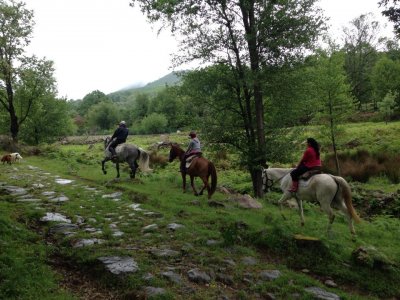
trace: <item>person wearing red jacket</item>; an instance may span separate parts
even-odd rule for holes
[[[312,138],[307,138],[307,148],[303,154],[302,158],[296,168],[292,170],[290,174],[292,179],[292,186],[288,191],[293,193],[297,192],[299,183],[298,181],[300,176],[309,170],[317,167],[321,167],[320,152],[320,147],[317,141]]]

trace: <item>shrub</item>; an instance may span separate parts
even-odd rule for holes
[[[167,132],[167,129],[168,121],[165,115],[157,113],[153,113],[148,116],[144,118],[143,119],[141,123],[141,128],[142,133],[147,134],[163,133]]]

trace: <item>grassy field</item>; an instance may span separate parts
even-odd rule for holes
[[[39,156],[24,155],[24,161],[18,165],[1,165],[0,183],[26,188],[36,198],[41,198],[40,204],[17,201],[15,196],[8,194],[0,187],[1,222],[0,299],[61,299],[88,298],[98,292],[98,299],[128,299],[144,297],[141,292],[145,286],[164,288],[165,294],[152,297],[159,299],[267,299],[272,296],[278,299],[314,299],[306,288],[319,287],[344,299],[374,299],[400,297],[400,239],[400,220],[387,215],[378,215],[366,218],[356,226],[357,238],[353,241],[343,217],[339,213],[333,225],[333,238],[326,235],[327,217],[316,204],[308,203],[304,207],[306,223],[302,228],[296,209],[284,208],[287,220],[283,220],[276,205],[280,195],[276,190],[261,199],[262,209],[244,209],[233,199],[233,195],[217,192],[210,203],[205,196],[196,197],[190,193],[182,193],[178,162],[166,163],[167,149],[159,150],[156,155],[158,164],[152,166],[153,172],[147,175],[139,173],[136,179],[130,180],[126,167],[121,170],[121,180],[114,180],[115,170],[109,161],[106,176],[101,173],[102,143],[80,145],[78,140],[75,144],[43,146]],[[398,141],[394,138],[400,129],[399,123],[387,124],[366,123],[347,126],[342,146],[357,139],[358,145],[376,151],[395,151]],[[218,185],[243,193],[252,191],[250,179],[246,171],[235,168],[227,159],[216,161],[218,173]],[[97,259],[103,256],[131,256],[139,264],[139,271],[122,277],[106,273]],[[75,235],[49,235],[53,223],[39,222],[40,218],[48,211],[65,215],[74,223],[84,219]],[[154,149],[155,143],[166,139],[186,143],[188,138],[183,134],[167,136],[134,136],[128,141],[147,149]],[[370,191],[377,189],[390,193],[397,191],[400,185],[390,183],[381,177],[375,177],[363,184],[354,184]],[[208,283],[196,283],[188,279],[187,272],[195,267],[211,276]],[[152,256],[153,249],[171,249],[179,252],[178,257],[162,258]],[[51,191],[66,196],[70,201],[53,202],[42,196],[42,191]],[[105,242],[88,247],[74,248],[76,241],[94,237]],[[170,269],[181,277],[182,283],[173,283],[161,274]],[[265,280],[261,274],[267,270],[280,271],[280,276],[274,280]],[[72,184],[61,185],[56,183],[54,175],[73,180]],[[118,202],[103,196],[117,191],[122,193]],[[314,136],[318,139],[318,129],[310,128],[304,131],[304,136]],[[173,232],[168,226],[173,223],[185,226]],[[157,223],[157,230],[145,232],[144,227]],[[139,204],[144,211],[132,210],[131,204]],[[324,283],[332,279],[338,287],[329,287]],[[207,153],[205,144],[205,156],[216,158],[215,153]],[[37,183],[44,184],[42,188],[32,188]],[[66,280],[70,276],[86,280]],[[356,253],[362,253],[362,259],[356,259]],[[296,149],[301,150],[302,136]],[[98,234],[86,230],[93,227]],[[115,234],[116,228],[124,234]]]

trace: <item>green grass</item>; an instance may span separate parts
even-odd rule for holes
[[[103,175],[101,171],[102,147],[100,143],[90,149],[87,145],[52,146],[47,148],[42,156],[24,156],[25,160],[21,168],[32,165],[65,178],[71,178],[77,183],[95,187],[105,193],[124,191],[121,200],[117,202],[105,199],[98,195],[92,195],[79,186],[59,186],[52,183],[51,188],[68,196],[72,200],[53,208],[75,220],[78,214],[85,219],[93,218],[97,221],[88,223],[104,232],[99,237],[105,239],[106,243],[92,247],[76,249],[69,246],[76,238],[90,237],[90,233],[80,232],[74,237],[58,236],[60,246],[57,253],[85,269],[99,271],[98,280],[106,286],[117,287],[123,294],[149,283],[143,281],[142,276],[148,272],[157,275],[168,266],[175,265],[174,260],[157,260],[149,256],[149,248],[166,246],[184,253],[177,265],[183,275],[191,265],[207,270],[223,268],[232,275],[235,281],[235,288],[225,290],[219,281],[214,281],[206,288],[198,288],[194,295],[182,295],[179,287],[156,275],[150,283],[168,290],[167,299],[214,299],[223,290],[230,296],[240,299],[251,299],[255,294],[264,295],[271,292],[280,299],[289,298],[298,293],[302,299],[311,299],[310,295],[304,292],[304,287],[316,285],[336,293],[344,299],[370,299],[400,296],[400,290],[396,283],[400,281],[399,267],[400,261],[399,220],[385,216],[377,216],[356,225],[357,239],[353,241],[343,216],[338,215],[333,225],[333,238],[326,236],[327,216],[319,210],[318,205],[306,203],[304,209],[306,222],[304,227],[300,227],[300,219],[296,210],[287,208],[283,212],[288,220],[283,220],[276,203],[281,193],[271,192],[262,200],[263,208],[259,210],[241,209],[225,195],[217,192],[212,199],[224,204],[224,208],[209,207],[206,196],[194,197],[189,188],[187,193],[182,193],[178,162],[168,164],[164,167],[153,166],[153,173],[146,176],[139,173],[137,179],[129,180],[128,170],[121,169],[121,181],[112,181],[116,174],[113,165],[108,161],[108,175]],[[101,272],[96,258],[104,255],[133,255],[140,266],[140,271],[130,276],[122,283]],[[359,265],[352,260],[352,252],[360,246],[373,246],[393,264],[388,270]],[[231,169],[218,169],[219,185],[234,189],[241,192],[251,192],[251,181],[246,171]],[[20,226],[20,220],[27,224],[34,223],[41,214],[27,206],[23,206],[7,198],[10,202],[2,203],[8,207],[5,214],[0,214],[12,226]],[[249,273],[254,274],[266,269],[280,269],[283,275],[279,280],[259,283],[256,279],[250,284],[244,284],[242,279]],[[304,247],[296,243],[293,237],[296,233],[321,239],[318,248]],[[143,209],[161,213],[163,218],[144,218],[138,213],[126,209],[131,203],[140,203]],[[129,141],[147,149],[159,140],[160,136],[134,136]],[[394,188],[382,178],[373,178],[365,187],[372,190],[376,188],[390,192]],[[52,250],[39,243],[40,237],[36,236],[36,245],[40,248],[41,267],[46,268],[46,259]],[[118,227],[126,234],[121,238],[113,237],[109,225],[120,217]],[[4,171],[0,176],[0,180],[28,186],[28,177],[12,181]],[[144,236],[141,232],[143,227],[156,222],[160,228],[154,233]],[[326,278],[333,278],[339,285],[340,289],[328,289],[320,282]],[[246,256],[255,257],[259,262],[254,266],[243,265],[240,260]],[[172,222],[183,224],[184,228],[175,232],[168,231],[167,225]],[[226,267],[223,262],[228,257],[236,262],[236,267]],[[169,139],[186,142],[186,135],[174,135]],[[64,294],[53,285],[56,294],[55,299],[63,299]],[[33,239],[27,234],[33,234],[26,229],[26,235],[21,236],[21,241]],[[34,294],[39,292],[15,290],[15,294]],[[207,241],[213,239],[222,243],[208,247]],[[1,271],[1,278],[12,278],[12,274]],[[300,271],[305,268],[311,270],[311,276]],[[0,297],[6,295],[0,282]],[[167,148],[158,153],[167,156]],[[9,259],[14,254],[6,252],[5,257]],[[351,134],[362,130],[362,125]],[[32,252],[23,256],[32,257]],[[10,249],[19,245],[11,244]],[[57,280],[50,275],[53,283]]]

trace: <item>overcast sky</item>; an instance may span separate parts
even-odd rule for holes
[[[135,84],[144,84],[155,80],[171,72],[171,55],[177,48],[175,41],[167,31],[157,34],[157,30],[148,23],[137,7],[133,8],[129,6],[129,0],[24,0],[28,8],[34,11],[36,25],[31,43],[27,52],[54,61],[56,70],[55,74],[58,85],[59,97],[66,97],[70,99],[81,99],[87,94],[95,90],[99,90],[107,94]],[[378,0],[321,0],[319,4],[324,10],[327,17],[331,18],[332,30],[338,34],[343,26],[347,26],[350,21],[364,13],[372,12],[381,23],[386,23],[386,19],[380,15],[380,11],[377,4]],[[392,25],[388,24],[387,32],[391,31]]]

